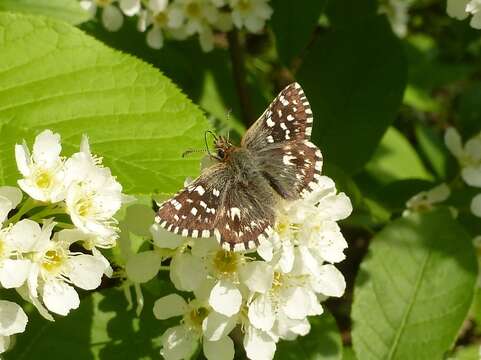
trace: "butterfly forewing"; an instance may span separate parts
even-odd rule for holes
[[[214,227],[217,213],[226,189],[226,181],[228,181],[229,173],[228,169],[224,164],[220,163],[204,171],[203,174],[170,199],[161,204],[157,213],[156,220],[161,226],[169,231],[185,236],[195,237],[210,237],[214,235]]]
[[[298,83],[293,83],[284,88],[272,102],[267,109],[261,116],[247,131],[242,140],[242,146],[255,151],[260,151],[276,143],[309,139],[312,131],[312,124],[313,120],[312,111],[303,90]]]

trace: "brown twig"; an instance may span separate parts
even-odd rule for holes
[[[244,54],[244,50],[240,42],[239,34],[236,28],[227,34],[227,37],[229,45],[229,49],[232,65],[233,76],[240,104],[241,118],[246,127],[250,126],[254,121],[252,105],[250,101],[246,80],[246,75]]]

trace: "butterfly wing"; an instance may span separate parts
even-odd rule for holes
[[[228,250],[233,250],[240,251],[254,248],[269,236],[275,219],[274,214],[274,195],[268,184],[264,179],[260,178],[259,181],[254,180],[248,183],[244,183],[240,181],[232,183],[225,195],[216,220],[215,230],[215,234],[223,247]]]
[[[268,180],[273,189],[284,198],[291,200],[298,198],[303,192],[312,189],[319,180],[323,162],[322,155],[318,147],[309,141],[312,130],[313,117],[311,108],[302,88],[296,82],[286,87],[274,100],[263,114],[246,133],[241,143],[254,154],[264,177]]]
[[[219,163],[206,169],[199,177],[170,199],[161,204],[157,213],[156,221],[162,227],[171,232],[187,237],[210,237],[215,235],[217,239],[225,249],[240,251],[254,248],[268,235],[274,222],[273,195],[265,181],[252,181],[247,184],[238,180],[227,163]]]
[[[156,221],[162,227],[169,231],[185,236],[194,237],[210,237],[214,235],[214,227],[218,209],[224,196],[229,179],[229,170],[225,163],[219,163],[208,168],[195,180],[171,198],[161,204],[157,212]]]
[[[242,140],[242,146],[254,151],[261,151],[279,143],[306,139],[309,140],[311,135],[313,118],[311,108],[302,88],[298,83],[293,83],[284,88],[255,123],[248,129]]]

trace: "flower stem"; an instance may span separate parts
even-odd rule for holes
[[[31,198],[28,198],[23,204],[16,214],[9,219],[8,220],[5,225],[7,225],[11,223],[14,223],[19,221],[23,215],[32,209],[40,205],[37,201]]]
[[[252,105],[249,98],[246,80],[245,59],[244,54],[244,50],[240,42],[238,30],[234,28],[234,30],[230,31],[227,35],[232,66],[233,75],[240,104],[241,115],[243,123],[248,127],[251,125],[254,120]]]
[[[30,217],[30,219],[38,221],[43,219],[49,216],[54,215],[61,214],[65,214],[65,209],[62,207],[57,206],[59,205],[55,205],[51,207],[47,207]]]

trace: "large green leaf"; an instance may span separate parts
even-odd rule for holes
[[[401,101],[406,79],[406,65],[402,48],[398,40],[394,35],[386,18],[381,16],[370,16],[359,21],[341,28],[334,28],[316,41],[301,67],[297,76],[309,99],[314,113],[313,139],[324,153],[326,161],[333,162],[349,173],[353,173],[361,169],[373,153],[387,128],[394,119]]]
[[[282,341],[278,344],[275,357],[276,360],[295,360],[299,359],[308,360],[338,360],[342,359],[342,342],[335,318],[328,312],[323,313],[320,317],[310,318],[311,330],[309,334],[303,337],[299,337],[294,341]]]
[[[182,184],[186,176],[192,176],[198,172],[198,158],[182,159],[181,155],[188,147],[203,147],[203,133],[208,125],[201,111],[195,106],[164,76],[147,64],[109,48],[73,27],[50,19],[23,15],[1,14],[0,19],[0,121],[1,128],[0,135],[0,183],[15,183],[18,176],[13,157],[13,145],[24,137],[30,143],[36,134],[46,127],[62,133],[64,147],[69,154],[77,150],[81,135],[85,133],[90,136],[93,151],[101,156],[123,185],[126,192],[135,193],[150,193],[154,190],[173,193]]]
[[[79,1],[75,0],[0,0],[0,11],[6,11],[26,13],[37,14],[53,17],[70,23],[76,25],[88,20],[90,17],[89,13],[81,8]]]
[[[159,297],[167,293],[172,288],[167,281],[156,279],[151,282],[156,284],[157,288],[162,288],[161,295],[153,295],[144,289],[143,293],[145,304],[141,315],[137,316],[134,309],[129,309],[124,293],[121,289],[109,289],[84,296],[81,300],[80,307],[66,317],[60,317],[54,322],[50,322],[42,318],[35,312],[29,313],[29,321],[26,332],[17,336],[15,345],[11,351],[6,354],[5,360],[30,360],[43,359],[60,360],[68,358],[74,360],[100,359],[104,360],[117,359],[141,359],[145,360],[159,358],[160,337],[166,328],[178,323],[178,319],[160,321],[154,318],[152,311],[154,301]]]
[[[289,66],[294,57],[299,56],[305,50],[311,39],[322,12],[328,0],[319,0],[315,1],[305,0],[297,1],[273,0],[272,5],[274,10],[271,21],[274,32],[276,36],[276,46],[280,59],[285,65]]]
[[[477,273],[477,265],[470,237],[454,219],[448,209],[440,209],[435,211],[412,215],[392,222],[373,239],[368,256],[361,266],[360,272],[356,280],[352,317],[354,324],[352,334],[354,348],[359,359],[427,359],[441,359],[443,355],[454,343],[457,334],[467,314],[472,301]]]
[[[421,179],[428,180],[433,179],[431,175],[426,169],[424,165],[415,150],[401,132],[391,126],[383,137],[371,160],[366,164],[366,172],[375,179],[377,183],[384,184],[399,180],[408,179]]]

